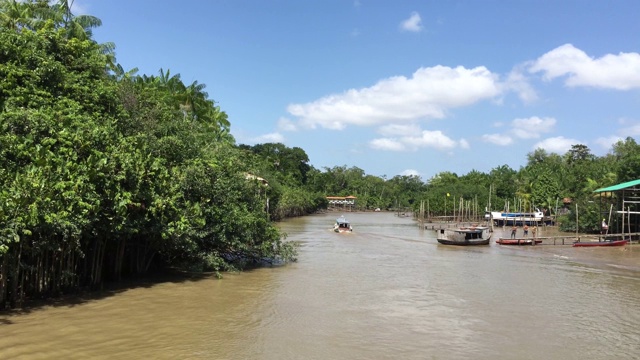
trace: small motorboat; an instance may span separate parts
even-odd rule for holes
[[[349,221],[343,216],[337,218],[335,223],[334,226],[333,230],[338,233],[352,232],[353,230],[352,226],[351,226]]]

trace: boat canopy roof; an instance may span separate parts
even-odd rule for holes
[[[610,192],[623,190],[640,185],[640,179],[636,180],[630,181],[607,187],[598,189],[593,192],[599,193],[602,192]]]
[[[349,221],[343,216],[342,216],[338,218],[337,217],[336,222],[340,224],[340,223],[344,224],[345,223],[349,223]]]

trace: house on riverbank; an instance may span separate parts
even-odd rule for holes
[[[595,190],[594,193],[600,194],[600,215],[602,219],[602,223],[601,234],[617,233],[622,234],[623,238],[637,239],[637,234],[640,233],[640,179],[638,179]]]
[[[328,207],[329,210],[334,210],[353,211],[356,204],[357,197],[351,195],[346,197],[336,196],[327,196],[326,198],[328,201],[329,206]]]

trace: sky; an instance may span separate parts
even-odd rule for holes
[[[102,19],[102,26],[94,30],[94,40],[116,43],[116,60],[127,70],[138,68],[138,74],[157,75],[162,68],[180,76],[187,85],[195,81],[206,84],[206,92],[229,117],[231,132],[239,145],[278,142],[305,150],[313,167],[322,170],[337,166],[358,167],[367,174],[389,178],[399,175],[419,175],[424,182],[444,171],[463,175],[475,170],[487,173],[504,164],[516,170],[526,165],[527,155],[538,148],[562,155],[575,144],[585,144],[597,157],[609,153],[616,141],[631,137],[640,140],[640,1],[552,0],[256,0],[74,0],[74,14],[89,14]]]

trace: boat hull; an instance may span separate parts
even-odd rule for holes
[[[489,245],[490,241],[490,239],[473,240],[456,240],[440,239],[440,238],[436,240],[441,244],[446,245],[468,246],[481,245]]]
[[[542,240],[538,239],[507,239],[501,238],[495,241],[497,244],[506,245],[531,245],[538,244],[542,243]]]
[[[615,241],[583,242],[575,242],[573,243],[573,247],[598,247],[619,246],[623,246],[627,244],[629,240],[615,240]]]
[[[443,229],[439,231],[437,238],[438,243],[445,245],[470,246],[479,245],[489,245],[491,236],[491,234],[488,227],[476,227],[472,228]]]

